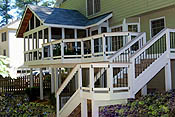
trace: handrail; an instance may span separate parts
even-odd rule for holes
[[[140,37],[142,37],[146,35],[145,33],[142,33],[140,34],[136,37],[133,39],[123,47],[113,54],[113,56],[111,56],[108,58],[111,62],[122,53],[133,45],[138,41],[140,40]]]
[[[55,44],[63,42],[77,42],[89,40],[99,38],[105,36],[103,37],[110,36],[128,36],[130,34],[136,36],[140,33],[134,32],[109,32],[107,33],[103,33],[96,35],[91,36],[83,38],[73,39],[62,39],[50,42],[42,44],[42,46],[47,46],[51,44]]]
[[[80,65],[78,63],[70,73],[66,79],[65,80],[60,87],[56,92],[57,95],[61,95],[60,94],[64,89],[70,81],[72,78],[74,73],[79,69]]]
[[[137,50],[134,54],[130,56],[130,59],[137,58],[135,57],[139,55],[148,48],[155,42],[159,39],[164,35],[166,34],[167,28],[165,28],[161,31],[151,39],[144,45],[143,46],[143,47]]]

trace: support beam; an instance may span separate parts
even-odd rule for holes
[[[113,67],[112,69],[111,64],[107,70],[107,85],[110,90],[109,93],[113,93]]]
[[[87,100],[82,98],[81,101],[81,117],[88,117],[88,111],[87,104]]]
[[[40,100],[43,100],[43,79],[42,68],[40,68]]]
[[[141,90],[141,95],[143,96],[147,95],[147,85],[145,85]]]
[[[172,78],[171,73],[171,62],[169,58],[168,62],[165,67],[165,90],[168,91],[172,89],[172,81],[171,76]]]
[[[51,93],[54,93],[55,91],[55,82],[54,84],[55,79],[54,68],[51,68]]]
[[[95,102],[96,101],[92,100],[92,117],[98,117],[99,115],[99,108]]]
[[[56,98],[56,117],[59,117],[59,104],[60,106],[59,101],[59,95],[57,95]]]
[[[33,70],[34,69],[30,68],[30,86],[32,89],[33,85],[33,71],[32,73]]]

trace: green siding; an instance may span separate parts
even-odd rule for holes
[[[122,18],[126,18],[140,14],[150,11],[158,9],[172,5],[174,5],[175,4],[175,0],[101,0],[101,12],[100,12],[93,16],[89,17],[90,18],[112,11],[113,13],[113,17],[111,21],[111,25],[116,25],[120,23],[124,19]],[[86,15],[86,0],[68,0],[62,4],[61,7],[61,8],[74,9],[79,10],[82,14]]]
[[[85,15],[86,13],[86,0],[67,0],[67,1],[63,3],[60,7],[61,8],[72,9],[80,11],[81,13]]]

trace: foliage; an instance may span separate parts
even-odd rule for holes
[[[0,55],[0,75],[3,77],[8,77],[9,75],[9,67],[8,69],[9,59],[7,57],[3,56]]]
[[[29,4],[32,5],[36,5],[45,6],[50,7],[48,6],[53,6],[55,2],[53,1],[55,0],[44,1],[46,0],[16,0],[15,3],[15,5],[18,10],[16,11],[19,16],[17,17],[21,17],[24,10],[27,4],[28,6]]]
[[[9,19],[12,19],[13,17],[13,16],[9,14],[9,11],[13,9],[13,6],[11,4],[11,0],[0,0],[0,16],[2,17],[0,21],[0,26],[2,26],[9,23]]]
[[[40,91],[39,87],[33,87],[31,88],[26,88],[25,92],[28,96],[30,101],[32,101],[36,100],[39,95],[40,95]]]
[[[164,116],[166,117],[175,115],[175,90],[174,90],[164,93],[155,92],[157,93],[151,93],[146,96],[142,97],[138,99],[128,99],[128,103],[126,104],[120,105],[114,105],[102,107],[100,107],[100,117],[117,116],[125,117],[126,116]]]
[[[55,113],[55,110],[53,106],[49,105],[44,105],[39,103],[29,102],[29,100],[27,96],[25,95],[17,95],[6,93],[4,94],[0,94],[0,116],[14,117],[25,116],[23,117],[40,116],[47,116],[52,113]]]

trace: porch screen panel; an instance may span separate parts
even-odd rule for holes
[[[93,0],[87,0],[87,8],[88,16],[93,15]]]
[[[95,13],[100,12],[101,7],[100,4],[100,0],[94,0],[94,11]]]

